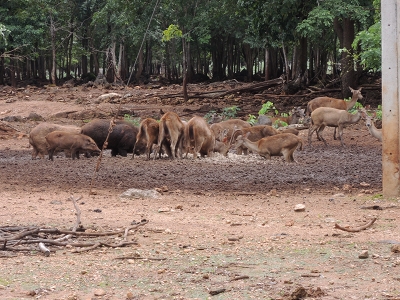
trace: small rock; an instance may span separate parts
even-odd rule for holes
[[[369,187],[370,185],[370,184],[365,182],[361,182],[360,185],[360,186],[365,187]]]
[[[305,205],[303,204],[297,204],[294,209],[294,211],[299,212],[305,211]]]
[[[134,296],[132,292],[128,292],[126,296],[126,299],[129,300],[133,299]]]
[[[269,196],[277,196],[277,190],[276,189],[272,189],[269,194],[271,195]]]
[[[106,295],[106,293],[103,289],[99,289],[95,291],[94,294],[96,296],[102,296]]]
[[[135,198],[151,198],[155,199],[159,197],[160,194],[157,191],[153,190],[145,190],[135,189],[133,188],[126,191],[120,195],[120,198],[126,198],[130,199]]]
[[[351,185],[347,184],[344,184],[342,188],[342,190],[347,191],[351,190]]]
[[[338,193],[338,194],[333,195],[334,198],[340,197],[344,197],[346,196],[342,193]]]
[[[167,186],[162,186],[161,189],[162,192],[168,192],[169,190]]]
[[[158,211],[160,213],[164,212],[168,212],[171,210],[168,208],[159,208]]]
[[[368,250],[364,250],[359,254],[358,258],[359,256],[359,259],[365,259],[369,257],[369,255]]]
[[[391,252],[396,253],[400,253],[400,245],[393,245],[391,248]]]
[[[42,121],[45,119],[42,116],[34,112],[32,112],[28,115],[27,119],[29,120],[38,121]]]

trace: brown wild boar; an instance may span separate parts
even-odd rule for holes
[[[138,155],[145,153],[146,155],[146,159],[149,160],[152,149],[154,144],[157,145],[158,143],[159,128],[159,124],[156,119],[151,118],[147,118],[142,120],[139,127],[139,131],[136,138],[136,143],[133,151],[132,160],[135,154]],[[169,145],[163,144],[163,148],[170,157],[171,153]]]
[[[75,126],[61,125],[44,122],[39,124],[30,131],[29,138],[29,142],[33,149],[32,152],[32,159],[35,159],[39,155],[40,159],[41,158],[48,154],[48,146],[45,136],[50,133],[57,130],[62,131],[74,133],[79,133],[82,128]],[[69,151],[65,151],[66,157],[70,157]]]
[[[156,159],[156,152],[160,155],[162,150],[162,146],[164,143],[168,143],[168,139],[170,141],[171,157],[173,159],[175,159],[179,152],[180,157],[182,157],[182,145],[184,133],[184,129],[185,125],[184,124],[179,117],[175,112],[166,112],[160,120],[159,125],[158,145],[155,148],[155,154],[154,159]]]
[[[49,159],[53,161],[53,156],[56,149],[61,150],[70,150],[72,155],[72,159],[79,158],[79,152],[100,152],[100,150],[92,138],[83,134],[77,133],[72,133],[61,131],[54,131],[45,136],[48,146]]]
[[[227,135],[228,140],[231,140],[232,135],[234,131],[238,129],[247,128],[251,127],[251,125],[247,122],[240,119],[231,119],[217,123],[211,124],[210,128],[213,132],[217,140],[220,140],[221,133],[226,129],[228,130]]]
[[[193,145],[193,159],[197,159],[197,155],[199,152],[202,157],[206,156],[211,157],[213,153],[215,142],[215,135],[211,130],[209,126],[203,117],[196,116],[190,119],[185,127],[185,140],[186,158],[190,149]]]

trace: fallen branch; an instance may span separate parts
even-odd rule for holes
[[[358,232],[366,229],[373,225],[377,218],[373,218],[373,219],[369,221],[369,222],[364,225],[360,226],[361,227],[351,228],[343,227],[335,223],[335,227],[334,228],[349,232]]]
[[[76,212],[77,220],[72,230],[60,230],[56,228],[43,228],[30,226],[26,227],[18,226],[10,226],[0,227],[0,250],[7,251],[33,251],[38,250],[44,253],[44,255],[49,256],[51,251],[47,246],[52,245],[58,247],[74,247],[83,249],[73,249],[72,253],[78,253],[95,249],[102,246],[106,247],[115,248],[138,244],[136,240],[128,240],[128,235],[139,227],[148,223],[148,220],[143,219],[140,223],[126,227],[125,229],[116,230],[108,232],[90,232],[76,231],[79,229],[84,230],[81,224],[81,210],[79,209],[77,201],[82,197],[76,198],[72,196],[69,199],[73,202]],[[123,240],[116,243],[110,243],[106,241],[97,240],[92,242],[86,240],[91,237],[96,238],[110,236],[114,235],[123,236]],[[79,239],[80,237],[84,238],[84,241],[75,240],[70,242],[71,238]],[[37,246],[25,247],[31,244],[37,244]]]
[[[230,281],[234,281],[246,279],[249,279],[249,276],[245,275],[241,276],[240,276],[232,278]]]
[[[162,258],[148,257],[132,256],[124,256],[122,257],[117,257],[114,259],[130,259],[145,260],[162,261],[167,260],[167,258]]]

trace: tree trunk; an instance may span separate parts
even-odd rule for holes
[[[52,66],[50,74],[51,76],[51,81],[54,85],[58,84],[56,82],[57,77],[56,74],[56,31],[55,24],[53,18],[53,17],[50,13],[50,32],[51,38],[52,58]]]
[[[284,44],[282,42],[282,50],[284,62],[285,72],[283,73],[286,73],[286,79],[289,80],[290,76],[290,72],[289,63],[287,58],[287,54],[286,49]]]
[[[265,50],[264,70],[265,76],[265,81],[271,80],[270,79],[271,65],[270,52],[268,47],[266,47]]]
[[[251,82],[252,80],[253,73],[254,59],[254,52],[250,45],[246,43],[242,43],[242,49],[246,64],[247,74],[247,80],[245,81]]]
[[[107,50],[107,56],[106,60],[107,64],[107,69],[106,78],[108,82],[115,82],[115,78],[116,76],[115,72],[116,68],[116,58],[115,53],[116,43],[117,42],[113,41]]]
[[[135,78],[137,82],[140,82],[140,78],[142,74],[144,66],[143,61],[143,50],[142,47],[139,51],[138,56],[138,61],[137,70]]]
[[[4,85],[5,81],[4,82],[5,69],[4,64],[5,62],[4,57],[0,57],[0,85]]]
[[[123,76],[124,54],[124,44],[121,42],[119,46],[119,53],[117,71],[117,75],[118,79],[122,81],[123,80]]]
[[[342,51],[341,60],[341,82],[342,96],[345,98],[351,97],[351,93],[349,87],[356,88],[358,79],[357,79],[353,61],[352,56],[352,45],[351,45],[355,38],[354,21],[348,18],[344,18],[340,22],[336,17],[334,20],[334,28],[337,35],[339,39],[341,47],[345,49],[345,51]]]
[[[10,74],[11,86],[15,88],[17,87],[16,77],[15,76],[15,62],[13,58],[11,59],[10,60]]]
[[[182,39],[183,57],[182,71],[183,79],[183,94],[185,102],[189,100],[187,89],[188,77],[188,46],[186,40],[187,39],[183,36],[182,35]]]

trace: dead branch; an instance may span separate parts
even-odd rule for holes
[[[366,224],[359,227],[351,228],[343,227],[339,225],[336,222],[334,228],[349,232],[358,232],[366,229],[373,225],[377,218],[374,218],[367,223]]]
[[[167,258],[162,258],[148,257],[128,256],[125,256],[121,257],[117,257],[114,259],[122,259],[120,260],[126,259],[130,259],[145,260],[162,261],[167,260]]]
[[[230,281],[234,281],[246,279],[249,279],[249,276],[245,275],[241,276],[238,276],[231,279]]]
[[[69,199],[73,202],[76,212],[77,220],[72,230],[62,230],[55,228],[44,228],[29,226],[30,227],[14,226],[10,226],[0,227],[0,250],[7,251],[32,251],[38,249],[33,247],[26,247],[26,245],[35,244],[39,244],[39,250],[47,256],[50,254],[50,249],[46,248],[49,244],[58,247],[67,247],[67,246],[84,249],[75,249],[71,252],[77,253],[92,250],[102,246],[113,248],[122,247],[132,245],[137,245],[137,240],[128,240],[128,236],[139,227],[148,223],[148,220],[144,219],[140,222],[134,225],[129,226],[124,229],[116,230],[108,232],[82,232],[77,230],[81,225],[81,212],[78,206],[77,201],[82,197],[75,198],[72,195]],[[112,236],[113,235],[123,236],[123,240],[116,243],[109,243],[106,241],[101,241],[97,240],[92,242],[86,240],[89,238]],[[72,238],[79,239],[80,237],[84,238],[84,241],[74,240],[76,241],[68,241]]]
[[[38,245],[40,251],[44,253],[44,255],[48,257],[50,254],[50,250],[43,244],[45,243],[40,242]]]

